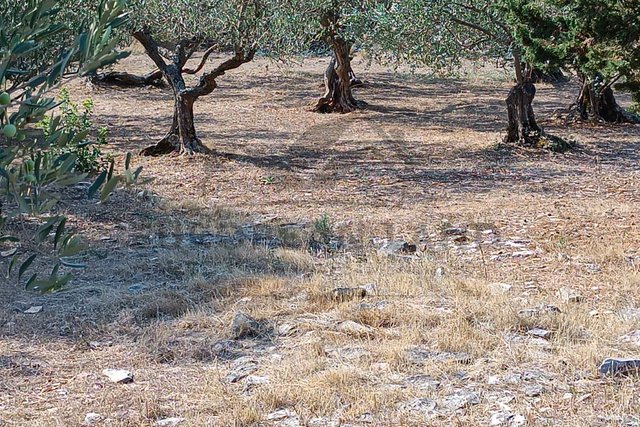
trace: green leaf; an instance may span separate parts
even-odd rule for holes
[[[7,278],[10,276],[14,268],[18,261],[20,256],[19,254],[15,254],[12,258],[11,262],[9,264],[7,272]]]
[[[36,258],[37,258],[37,254],[33,254],[24,262],[21,265],[18,272],[18,279],[21,279],[23,275],[31,265]]]
[[[56,230],[54,238],[54,248],[57,248],[58,244],[63,233],[65,228],[67,219],[63,218],[60,222]]]
[[[73,236],[63,247],[59,254],[61,258],[74,256],[83,251],[85,248],[78,236]]]
[[[33,290],[33,285],[37,278],[37,274],[33,274],[27,282],[25,286],[25,289],[28,290]]]
[[[70,155],[63,156],[62,155],[60,159],[64,158],[64,160],[60,166],[59,165],[58,170],[57,172],[58,176],[63,177],[63,174],[66,174],[70,172],[75,165],[75,163],[77,159],[76,155],[72,154],[68,154]]]
[[[82,181],[87,177],[87,173],[82,173],[84,174],[74,175],[70,176],[61,178],[56,181],[57,184],[63,187],[74,185]]]
[[[88,192],[88,198],[92,199],[105,181],[107,177],[107,171],[104,171],[100,173],[95,182],[89,187]]]
[[[56,216],[51,218],[45,223],[38,228],[35,235],[35,239],[37,243],[42,243],[47,238],[53,227],[55,223],[59,221],[61,218]]]
[[[111,178],[105,185],[102,190],[100,196],[100,202],[104,202],[114,190],[120,181],[121,178],[118,176]]]
[[[110,163],[110,164],[107,176],[107,180],[111,180],[113,176],[115,165],[115,161],[112,159]]]
[[[82,269],[86,268],[86,264],[82,263],[76,263],[69,261],[66,260],[62,258],[60,260],[63,266],[70,268],[77,269]]]

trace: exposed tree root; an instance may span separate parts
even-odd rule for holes
[[[163,79],[163,75],[160,69],[142,76],[136,75],[125,72],[110,72],[98,74],[90,78],[91,83],[97,84],[108,85],[110,84],[127,87],[142,87],[147,86],[162,87],[166,85]]]

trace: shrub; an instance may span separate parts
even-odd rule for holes
[[[92,120],[94,105],[92,98],[87,98],[79,104],[72,101],[68,89],[62,88],[59,95],[60,109],[60,119],[59,128],[65,133],[87,135],[79,143],[73,144],[68,141],[61,141],[61,145],[56,145],[51,147],[52,152],[57,155],[72,154],[76,157],[75,169],[80,172],[97,173],[108,168],[114,156],[103,154],[101,147],[107,145],[108,128],[104,127],[96,128]],[[54,115],[45,117],[38,125],[43,131],[44,138],[51,138],[51,124]],[[94,136],[95,140],[90,139]]]
[[[69,110],[61,116],[52,115],[48,120],[46,131],[32,124],[40,122],[56,108],[57,102],[47,94],[57,86],[63,77],[84,76],[125,56],[123,52],[118,52],[110,38],[112,31],[128,20],[124,10],[124,0],[102,0],[90,20],[83,19],[82,23],[65,22],[55,0],[28,0],[0,12],[0,113],[0,248],[3,257],[10,257],[7,276],[15,275],[19,279],[30,273],[26,288],[43,292],[56,290],[66,285],[72,277],[68,270],[82,266],[71,258],[84,250],[80,237],[66,230],[67,217],[54,213],[60,199],[61,189],[78,183],[86,179],[88,174],[82,171],[92,164],[84,164],[79,160],[82,155],[91,160],[92,153],[77,152],[87,138],[91,127],[89,112],[84,116]],[[128,154],[123,175],[114,175],[113,161],[108,169],[101,172],[89,190],[89,196],[99,193],[103,202],[118,185],[131,185],[137,182],[141,169],[131,170]],[[45,279],[36,272],[29,272],[37,254],[49,254],[54,266]],[[60,35],[72,29],[74,34],[73,42],[60,42],[69,39]],[[18,229],[33,230],[32,238],[24,239],[24,233],[14,232]],[[87,104],[83,111],[91,110]]]

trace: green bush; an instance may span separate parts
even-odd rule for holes
[[[96,128],[92,120],[94,105],[92,98],[86,99],[79,104],[72,101],[68,89],[62,88],[59,95],[60,109],[60,118],[59,129],[65,133],[82,134],[88,135],[79,142],[72,144],[68,141],[61,141],[61,145],[56,145],[51,147],[52,152],[57,155],[72,154],[76,156],[76,162],[75,167],[77,171],[93,174],[108,169],[110,163],[114,157],[110,155],[104,154],[101,148],[107,144],[108,128],[104,127]],[[52,130],[51,125],[54,115],[45,117],[38,125],[42,130],[45,138],[51,137]],[[95,140],[90,139],[95,136]]]

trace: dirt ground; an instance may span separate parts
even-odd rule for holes
[[[327,60],[313,59],[287,67],[261,59],[221,78],[215,94],[196,103],[198,132],[216,156],[134,158],[154,180],[144,188],[118,192],[104,206],[82,202],[79,189],[63,206],[73,224],[92,245],[83,260],[89,264],[68,289],[46,297],[27,293],[12,279],[0,288],[0,426],[152,426],[172,418],[181,426],[524,426],[640,426],[638,389],[634,379],[599,376],[597,367],[607,357],[640,357],[640,267],[640,126],[566,124],[553,112],[570,104],[577,89],[573,83],[539,85],[534,108],[546,131],[576,142],[576,149],[565,154],[502,147],[508,74],[488,66],[448,80],[357,63],[356,72],[368,83],[354,93],[370,107],[350,115],[318,115],[309,110],[322,91],[321,76]],[[90,87],[77,80],[69,86],[74,99],[94,98],[97,122],[109,126],[112,153],[136,152],[163,136],[170,124],[172,109],[170,90]],[[230,325],[239,312],[254,317],[261,326],[258,335],[236,339]],[[106,368],[128,369],[135,375],[131,384],[112,384],[101,371]],[[417,245],[415,253],[386,255],[384,239]],[[151,63],[142,56],[133,56],[118,67],[134,72],[148,71]],[[334,288],[366,288],[363,298],[335,298]],[[43,306],[38,314],[23,313],[31,306]]]

